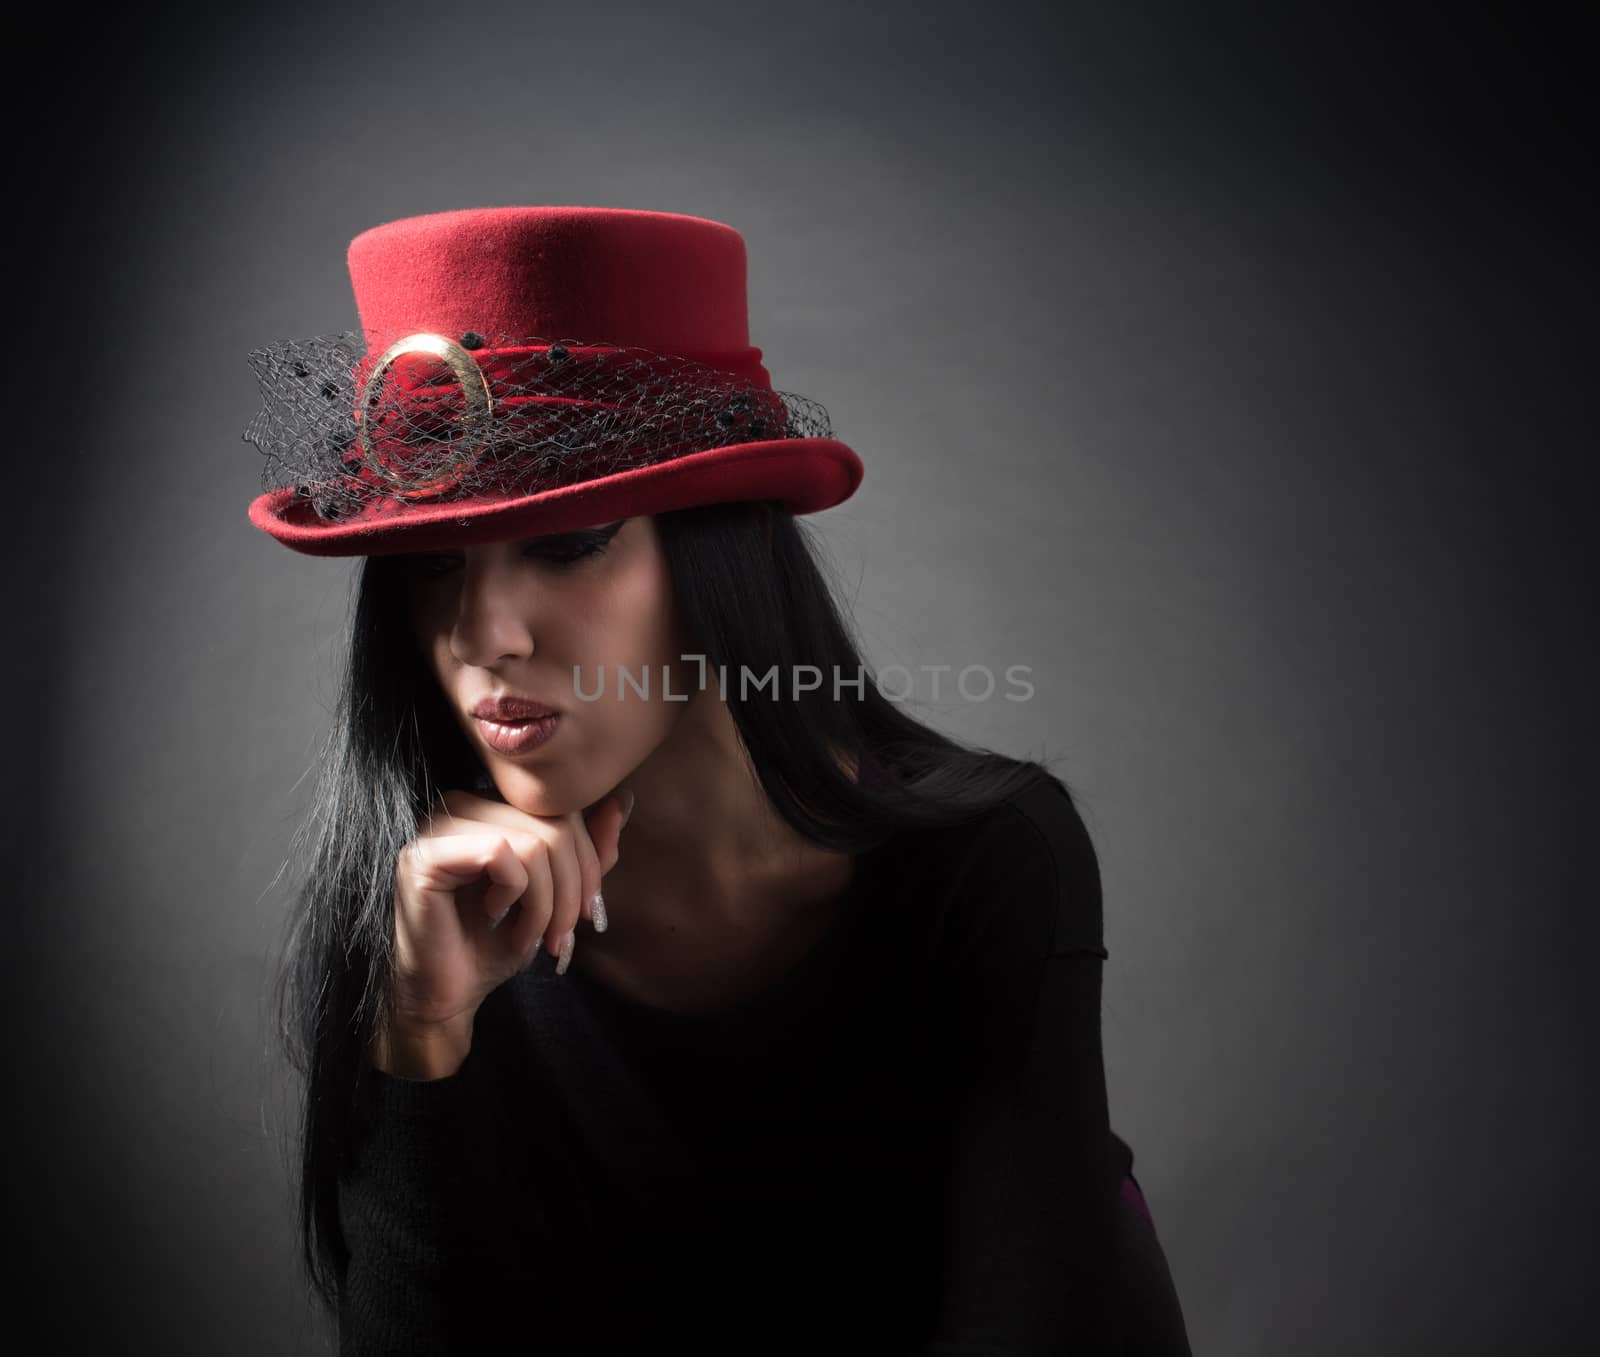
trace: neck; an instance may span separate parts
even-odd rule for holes
[[[805,845],[772,808],[740,744],[732,716],[713,688],[693,694],[669,736],[625,781],[636,794],[635,808],[622,837],[622,855],[615,870],[646,875],[654,882],[738,892],[767,879],[776,863]]]

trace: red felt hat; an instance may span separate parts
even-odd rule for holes
[[[245,435],[266,456],[261,493],[249,506],[250,522],[296,552],[345,557],[436,549],[566,531],[622,518],[717,502],[770,498],[797,515],[826,509],[853,495],[864,474],[858,455],[831,435],[826,414],[814,401],[775,389],[748,334],[745,243],[737,231],[721,223],[673,213],[571,206],[474,208],[402,219],[364,231],[351,242],[347,258],[362,331],[281,342],[251,353],[265,403]]]

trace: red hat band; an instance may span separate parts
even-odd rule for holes
[[[681,355],[664,355],[620,346],[554,342],[483,348],[484,336],[470,330],[457,340],[427,331],[403,337],[380,354],[364,356],[354,369],[355,405],[354,439],[341,459],[352,475],[371,478],[396,495],[418,500],[451,492],[497,450],[489,431],[497,429],[506,462],[515,461],[519,450],[545,441],[557,444],[584,413],[605,431],[604,447],[588,458],[582,470],[588,476],[623,466],[642,451],[655,461],[704,447],[712,432],[680,423],[674,438],[658,428],[660,404],[640,399],[646,393],[684,392],[692,383],[725,442],[756,441],[782,429],[787,413],[754,349],[743,370]]]

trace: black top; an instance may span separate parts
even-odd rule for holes
[[[773,988],[729,1011],[689,1016],[640,1005],[574,970],[559,978],[547,952],[484,1001],[466,1064],[443,1080],[415,1081],[369,1072],[355,1151],[341,1180],[340,1214],[351,1254],[340,1354],[459,1354],[504,1343],[533,1354],[684,1351],[753,1354],[845,1352],[951,1357],[1102,1351],[1132,1298],[1115,1239],[1131,1151],[1109,1128],[1101,1043],[1102,910],[1097,855],[1066,790],[1047,782],[952,830],[901,833],[860,857],[846,902],[828,934]]]

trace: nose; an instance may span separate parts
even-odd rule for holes
[[[532,601],[527,595],[526,576],[487,559],[476,561],[469,558],[462,567],[461,582],[450,640],[451,653],[461,664],[488,668],[508,658],[522,658],[532,653],[534,645],[526,614]]]

